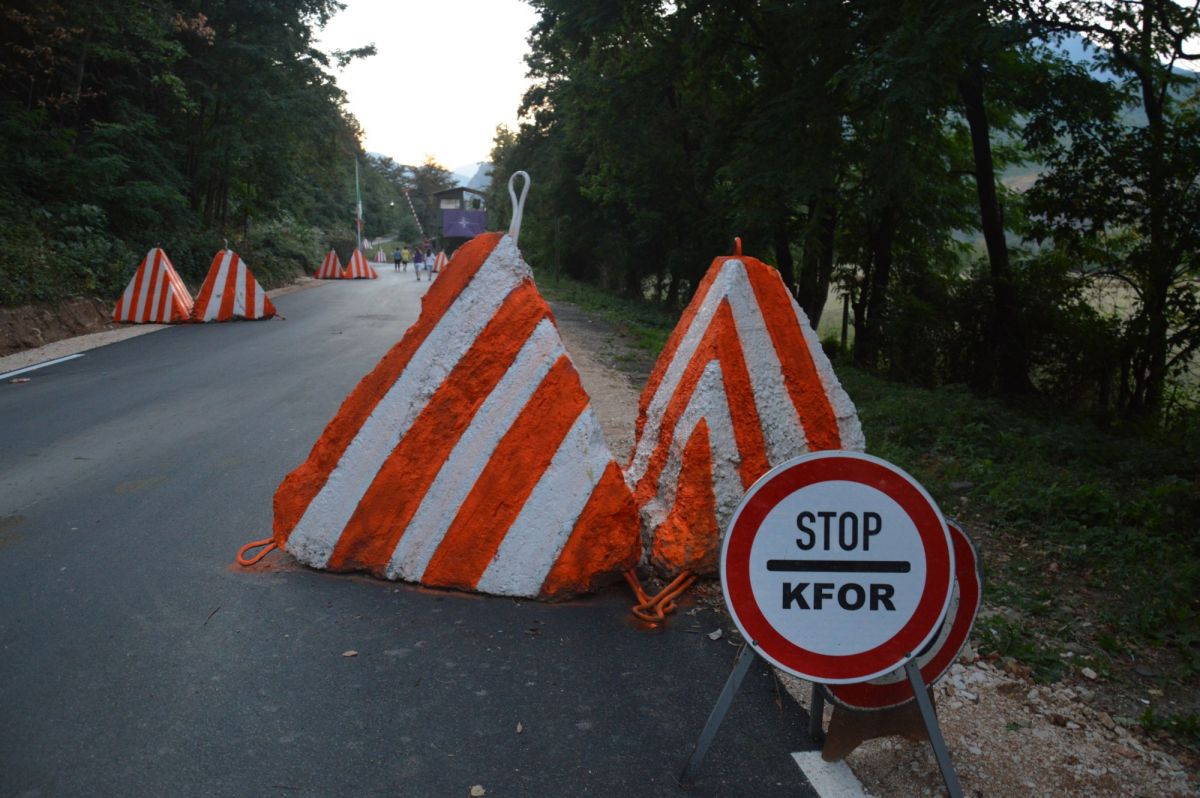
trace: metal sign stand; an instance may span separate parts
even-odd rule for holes
[[[744,679],[757,656],[751,646],[743,645],[739,650],[732,669],[698,739],[692,755],[678,779],[682,786],[691,785]],[[962,789],[939,726],[928,691],[915,658],[910,658],[903,668],[912,687],[920,713],[950,798],[963,798]],[[824,696],[817,684],[813,683],[809,727],[811,738],[819,744],[824,737],[823,726]]]
[[[709,716],[697,742],[693,753],[679,779],[681,786],[693,783],[695,775],[702,763],[721,723],[728,711],[735,695],[757,655],[749,646],[744,644],[739,650],[732,670]]]
[[[904,666],[923,720],[950,798],[962,798],[963,793],[930,700],[928,690],[920,671],[916,657],[911,657]]]

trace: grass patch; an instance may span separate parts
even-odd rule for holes
[[[567,302],[594,313],[624,328],[632,337],[636,345],[652,356],[656,356],[663,348],[678,319],[678,315],[664,310],[661,306],[654,303],[616,295],[605,291],[593,285],[562,276],[556,279],[551,273],[535,269],[535,277],[539,290],[548,300]]]
[[[982,643],[1030,664],[1041,677],[1054,678],[1060,649],[1068,648],[1103,676],[1112,660],[1146,647],[1174,649],[1186,677],[1198,676],[1196,646],[1200,636],[1200,486],[1194,441],[1119,434],[1102,430],[1088,421],[1036,410],[1019,410],[954,387],[929,390],[899,385],[839,364],[838,373],[859,410],[870,452],[901,465],[926,486],[948,515],[957,516],[979,537],[989,568],[985,595],[991,604],[1017,610],[1023,623],[1002,619],[980,627]]]
[[[1172,738],[1194,751],[1200,751],[1200,717],[1195,713],[1173,713],[1162,715],[1155,713],[1153,708],[1147,708],[1138,719],[1138,723],[1147,731],[1152,733],[1159,730],[1167,732]]]
[[[838,362],[835,370],[859,411],[869,451],[906,469],[929,490],[946,514],[960,520],[977,541],[985,562],[985,599],[1000,612],[981,618],[975,633],[981,648],[1027,664],[1038,681],[1056,681],[1068,672],[1089,668],[1101,678],[1118,677],[1120,666],[1157,660],[1168,680],[1188,684],[1200,673],[1200,435],[1134,435],[1102,430],[1089,420],[1039,408],[1016,408],[953,386],[930,390],[892,382]],[[538,286],[548,298],[572,303],[626,328],[650,356],[659,353],[679,316],[654,304],[618,297],[584,283],[539,273]]]

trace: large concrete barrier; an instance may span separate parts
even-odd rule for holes
[[[652,564],[668,575],[686,571],[701,573],[714,571],[721,534],[745,490],[771,467],[805,452],[828,449],[862,450],[865,444],[855,408],[836,378],[811,326],[775,269],[758,260],[738,255],[715,259],[660,356],[640,399],[634,449],[624,474],[638,504]]]
[[[553,599],[590,591],[636,563],[642,552],[637,510],[561,340],[548,306],[539,294],[511,236],[485,233],[460,248],[450,269],[426,292],[420,318],[348,396],[302,465],[288,475],[275,494],[274,542],[306,565],[337,571],[363,570],[384,578],[495,594]]]

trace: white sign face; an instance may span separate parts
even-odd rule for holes
[[[767,660],[803,678],[835,685],[870,680],[900,667],[934,637],[946,612],[954,576],[954,555],[945,521],[926,491],[903,471],[877,458],[854,452],[819,452],[791,460],[766,473],[747,493],[732,517],[721,554],[721,579],[730,612],[746,639]]]
[[[844,656],[873,649],[894,637],[915,612],[923,591],[926,571],[923,548],[915,524],[895,501],[875,488],[842,480],[815,483],[792,493],[766,515],[750,550],[750,576],[754,599],[770,624],[786,638],[802,641],[805,648],[820,654]]]

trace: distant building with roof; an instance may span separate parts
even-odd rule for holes
[[[440,212],[442,245],[448,254],[453,252],[459,246],[480,233],[485,232],[487,223],[486,197],[483,191],[461,186],[440,191],[433,194]]]

